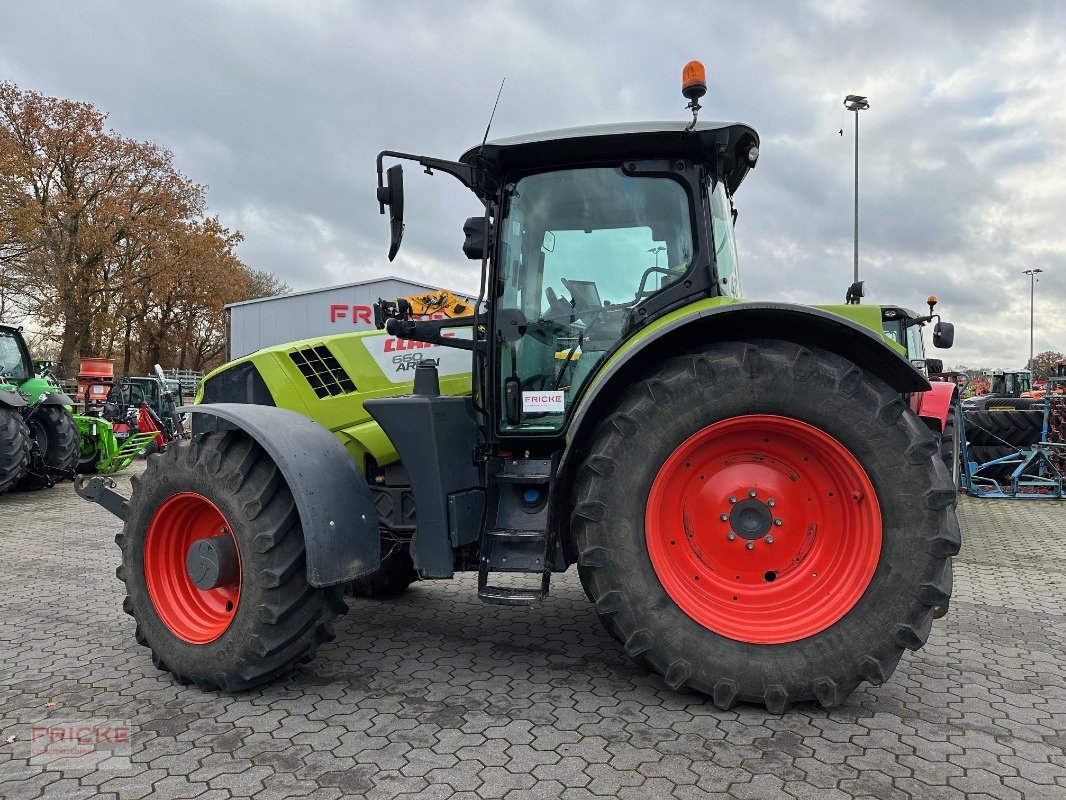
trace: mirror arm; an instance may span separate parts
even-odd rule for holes
[[[475,339],[463,339],[445,336],[442,331],[446,328],[469,327],[474,325],[476,315],[468,315],[463,317],[437,320],[407,320],[396,318],[390,318],[385,321],[385,329],[387,333],[398,338],[422,342],[487,354],[487,343],[483,340]],[[477,337],[477,326],[474,327],[473,335]]]
[[[384,179],[383,162],[384,156],[402,160],[414,161],[424,168],[429,175],[434,169],[454,176],[469,189],[475,190],[475,173],[473,167],[462,163],[426,156],[386,150],[379,152],[376,161],[378,184],[378,188],[384,188]],[[379,201],[379,210],[381,214],[385,214],[385,203]]]

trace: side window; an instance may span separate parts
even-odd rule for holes
[[[907,328],[907,345],[909,358],[913,360],[922,360],[925,358],[924,351],[924,343],[921,325],[912,325]]]
[[[740,295],[739,277],[731,205],[724,183],[720,181],[715,184],[711,199],[712,216],[716,269],[719,288],[723,295],[735,297]]]

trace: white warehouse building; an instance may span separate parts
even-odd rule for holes
[[[228,342],[228,357],[232,360],[269,346],[326,335],[374,329],[372,306],[379,298],[390,300],[441,288],[392,276],[337,286],[303,291],[234,303],[226,306],[229,319]],[[468,295],[455,292],[464,298]]]

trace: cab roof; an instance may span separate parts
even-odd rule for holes
[[[748,158],[749,149],[758,146],[759,138],[754,129],[742,123],[699,121],[691,131],[685,121],[647,121],[586,126],[531,133],[495,140],[470,148],[461,156],[460,161],[485,171],[498,181],[507,172],[557,168],[575,163],[632,158],[685,158],[701,162],[713,162],[716,155],[721,156],[721,168],[730,193],[734,192],[752,166]]]

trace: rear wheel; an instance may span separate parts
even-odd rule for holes
[[[30,452],[30,434],[20,414],[6,405],[0,405],[0,494],[9,490],[19,481],[29,464]]]
[[[954,511],[955,494],[933,436],[888,386],[836,355],[779,341],[722,344],[662,363],[651,375],[629,387],[597,430],[578,478],[571,528],[582,578],[606,627],[635,659],[661,673],[672,688],[687,686],[712,696],[720,707],[748,700],[779,714],[795,701],[816,699],[826,708],[840,704],[863,679],[878,684],[890,676],[905,648],[921,648],[929,634],[933,611],[950,597],[950,556],[959,550],[960,534]]]
[[[178,442],[159,457],[150,459],[142,478],[135,478],[129,516],[116,540],[123,553],[118,575],[127,587],[123,608],[136,619],[136,641],[151,649],[154,663],[183,683],[194,683],[202,688],[238,691],[265,683],[290,672],[297,664],[311,660],[319,644],[332,638],[329,622],[345,608],[338,587],[318,589],[307,584],[303,534],[293,496],[274,462],[252,439],[240,432],[226,432]]]
[[[66,477],[72,477],[78,459],[79,443],[79,435],[71,413],[65,407],[58,405],[43,405],[35,408],[27,415],[27,423],[31,436],[36,443],[41,457],[41,466],[45,474],[27,473],[19,483],[20,488],[37,489],[52,485],[53,481]]]

